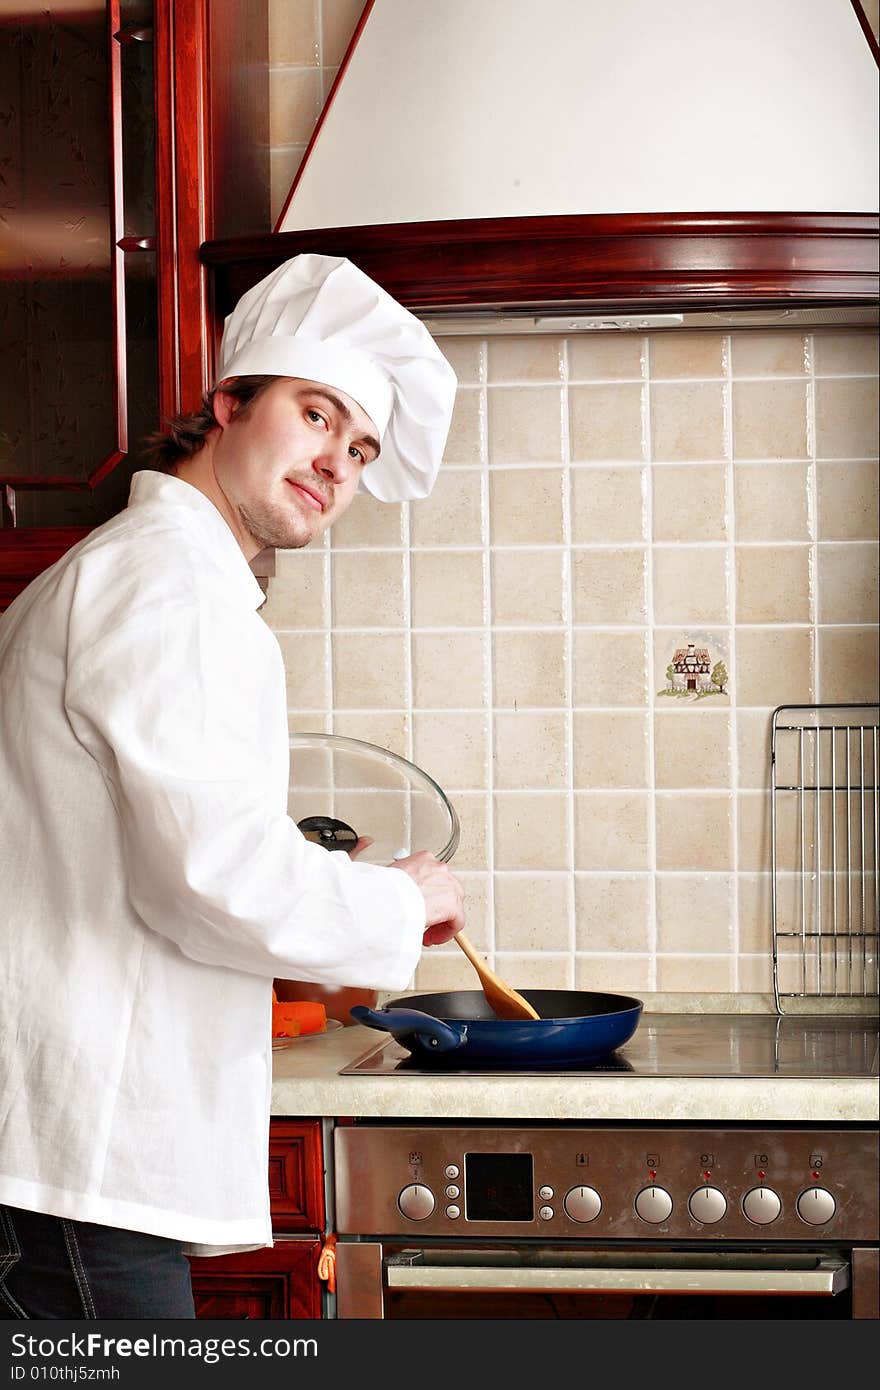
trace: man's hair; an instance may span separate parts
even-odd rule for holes
[[[279,380],[278,376],[255,375],[232,378],[226,383],[219,383],[203,396],[200,412],[193,414],[180,414],[172,418],[163,420],[163,429],[147,436],[144,440],[140,454],[141,466],[165,472],[173,472],[177,465],[194,455],[202,449],[210,432],[219,426],[213,408],[214,395],[221,389],[236,400],[235,414],[240,417],[245,416],[253,404],[268,387]]]

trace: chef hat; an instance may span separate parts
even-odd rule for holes
[[[344,392],[359,404],[376,426],[381,442],[381,455],[363,470],[362,485],[381,501],[399,501],[424,497],[430,492],[438,471],[450,424],[456,388],[456,375],[423,324],[348,259],[308,253],[293,257],[244,294],[224,324],[217,380],[244,375],[274,375],[310,379]]]

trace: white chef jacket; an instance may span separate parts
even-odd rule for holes
[[[419,957],[425,923],[424,899],[412,879],[397,869],[360,863],[307,841],[287,813],[289,756],[284,668],[277,640],[257,611],[264,596],[227,524],[204,494],[172,475],[135,473],[127,509],[84,539],[23,591],[0,620],[0,1203],[180,1239],[192,1254],[271,1245],[267,1171],[271,1076],[271,984],[274,976],[375,988],[406,988]]]

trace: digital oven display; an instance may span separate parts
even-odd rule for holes
[[[511,1153],[465,1153],[465,1212],[467,1220],[525,1222],[534,1220],[533,1184],[533,1159],[531,1154]]]

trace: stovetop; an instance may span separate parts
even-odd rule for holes
[[[837,1016],[658,1014],[643,1014],[637,1031],[625,1045],[597,1064],[588,1067],[522,1066],[467,1068],[418,1062],[393,1038],[385,1037],[341,1070],[338,1074],[363,1076],[418,1075],[471,1076],[564,1074],[568,1076],[614,1074],[661,1078],[751,1078],[772,1077],[833,1079],[878,1077],[878,1023],[876,1018]]]

